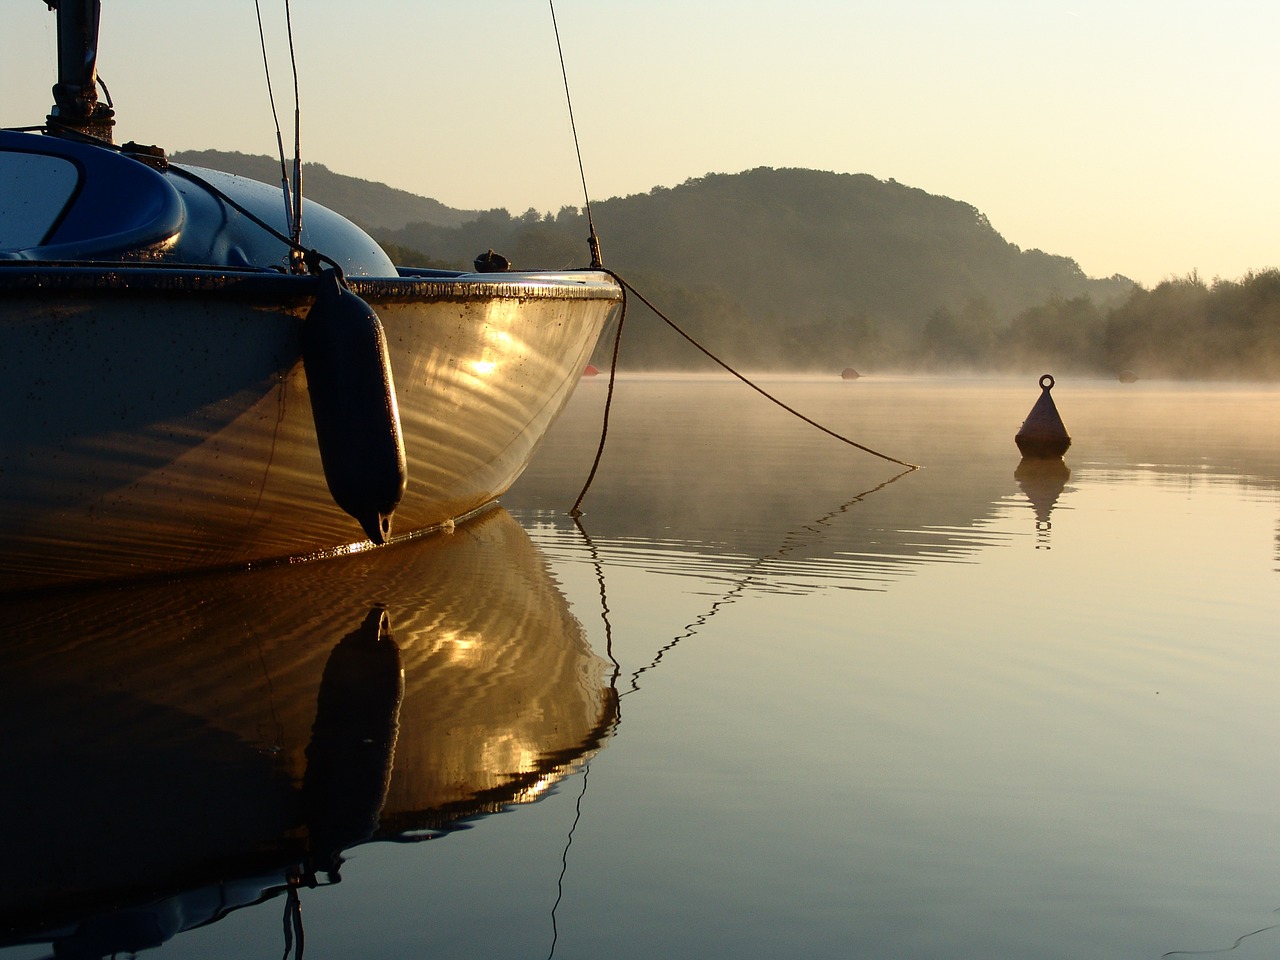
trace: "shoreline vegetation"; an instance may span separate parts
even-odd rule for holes
[[[1145,379],[1280,380],[1280,268],[1258,270],[1238,279],[1172,277],[1149,289],[1125,277],[1087,278],[1073,259],[1008,243],[975,207],[871,175],[762,167],[736,174],[713,174],[636,195],[592,202],[592,212],[607,264],[713,353],[739,369],[946,372],[1032,373],[1047,369],[1075,375],[1116,376],[1126,372]],[[492,248],[516,267],[562,269],[585,265],[588,225],[581,209],[567,205],[557,212],[465,211],[313,164],[307,167],[310,196],[358,221],[401,265],[469,269],[476,255]],[[624,369],[702,370],[711,363],[634,301],[620,356]],[[269,182],[278,176],[278,160],[204,150],[173,156],[179,162],[213,165]],[[612,338],[605,337],[594,360],[607,363]]]

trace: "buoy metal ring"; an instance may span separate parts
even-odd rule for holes
[[[1039,385],[1044,389],[1050,389],[1055,385],[1055,380],[1053,376],[1049,374],[1043,374],[1039,381]]]

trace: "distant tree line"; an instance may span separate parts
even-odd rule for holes
[[[970,301],[958,310],[939,308],[929,316],[918,340],[896,356],[885,356],[888,366],[932,370],[962,365],[977,369],[1007,372],[1055,371],[1115,375],[1127,370],[1145,378],[1280,380],[1280,269],[1267,269],[1236,280],[1217,279],[1208,284],[1195,274],[1165,281],[1150,289],[1136,285],[1122,301],[1103,308],[1086,295],[1069,298],[1054,295],[1040,304],[1023,309],[1002,323],[983,301]]]
[[[986,298],[972,298],[958,306],[933,309],[917,333],[883,325],[866,314],[855,314],[838,321],[797,324],[786,330],[784,352],[810,367],[846,362],[863,372],[888,369],[935,372],[959,369],[1008,373],[1057,372],[1112,376],[1128,370],[1143,378],[1280,380],[1280,268],[1250,273],[1238,280],[1216,279],[1208,284],[1195,274],[1165,281],[1150,289],[1136,284],[1125,299],[1103,306],[1086,294],[1070,297],[1055,295],[1002,319]]]

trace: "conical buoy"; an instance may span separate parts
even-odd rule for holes
[[[592,364],[588,363],[584,369],[583,374],[584,377],[596,377],[599,373],[599,369]]]
[[[384,330],[374,310],[341,283],[336,271],[327,270],[319,278],[319,293],[303,325],[302,352],[318,445],[327,485],[336,504],[357,520],[370,540],[381,545],[389,537],[391,517],[407,486],[407,464]]]
[[[841,374],[842,379],[847,380],[854,380],[859,378],[861,374],[853,368],[849,367],[843,370]]]
[[[1060,458],[1070,446],[1071,442],[1050,393],[1055,381],[1051,375],[1045,374],[1040,378],[1041,394],[1015,437],[1015,442],[1024,457],[1047,458]]]

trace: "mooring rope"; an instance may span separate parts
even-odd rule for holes
[[[691,344],[715,363],[781,408],[839,441],[879,458],[913,470],[920,469],[920,465],[910,463],[873,449],[834,431],[801,413],[765,390],[709,350],[667,316],[629,283],[613,271],[606,271],[627,290],[632,293],[661,319]]]
[[[803,544],[808,535],[818,534],[820,540],[825,531],[818,528],[826,527],[840,514],[848,512],[852,506],[879,492],[913,471],[908,469],[857,495],[815,520],[787,533],[781,545],[774,553],[757,557],[745,569],[742,575],[731,588],[712,603],[707,610],[685,626],[683,631],[659,648],[648,664],[634,671],[630,677],[630,688],[618,693],[619,700],[640,690],[640,677],[659,667],[668,653],[683,642],[695,636],[720,610],[741,598],[760,577],[759,568],[769,562],[780,560]],[[618,708],[620,725],[622,706]]]
[[[622,332],[627,313],[628,292],[634,295],[658,317],[703,354],[732,375],[784,410],[828,435],[846,444],[876,457],[907,468],[907,472],[918,470],[920,466],[883,453],[836,432],[807,416],[771,394],[716,355],[671,319],[616,271],[604,269],[620,286],[623,292],[623,304],[614,342],[600,439],[592,466],[582,489],[568,514],[575,517],[582,515],[580,508],[597,472],[607,438],[611,406],[614,392]]]
[[[622,331],[627,314],[627,285],[618,280],[622,287],[623,299],[619,320],[614,339],[606,398],[603,412],[601,434],[594,460],[583,487],[573,505],[568,512],[570,516],[577,518],[581,515],[580,507],[594,479],[600,463],[607,438],[610,413],[616,380],[616,374],[620,349]]]
[[[1179,950],[1169,951],[1161,955],[1160,960],[1177,956],[1203,956],[1233,952],[1247,939],[1272,930],[1280,929],[1280,925],[1269,925],[1238,937],[1230,947],[1204,950]],[[1280,912],[1278,909],[1272,913]]]

